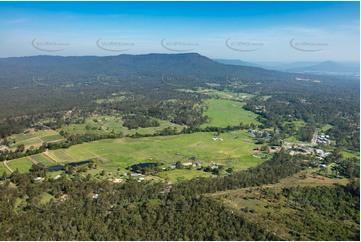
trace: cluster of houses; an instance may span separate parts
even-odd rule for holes
[[[330,145],[331,143],[329,139],[330,138],[329,135],[326,135],[322,133],[323,134],[319,134],[321,135],[317,137],[316,142],[318,144],[325,144]]]
[[[221,164],[216,163],[212,162],[211,161],[212,165],[210,168],[213,169],[211,170],[218,169]]]
[[[34,180],[34,184],[35,183],[39,182],[45,179],[41,177],[37,177],[32,180]],[[59,174],[55,176],[54,179],[56,180],[60,178],[62,176]]]
[[[313,155],[317,156],[320,160],[322,160],[332,153],[326,152],[325,151],[321,149],[313,148],[311,145],[307,144],[293,144],[286,142],[285,142],[284,146],[286,150],[289,150],[290,155],[295,155],[299,154],[306,155]]]
[[[203,163],[204,162],[200,161],[194,163],[189,161],[190,162],[183,162],[182,165],[184,167],[191,167],[195,166],[198,167],[202,167]],[[176,164],[172,164],[167,167],[163,167],[162,170],[164,171],[168,169],[169,169],[173,170],[177,168]]]
[[[138,180],[138,182],[142,182],[146,180],[145,179],[144,175],[143,175],[139,173],[131,173],[130,176],[133,180],[134,179]],[[125,174],[126,176],[126,173]]]

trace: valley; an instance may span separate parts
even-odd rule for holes
[[[104,229],[101,239],[119,239],[110,235],[121,233],[127,235],[121,239],[146,239],[175,239],[173,234],[159,234],[148,221],[150,216],[174,232],[181,239],[234,239],[245,238],[251,240],[353,240],[359,233],[357,209],[359,181],[359,113],[354,111],[358,105],[358,90],[353,79],[345,79],[346,84],[338,84],[339,77],[319,76],[320,82],[311,82],[306,85],[295,85],[288,73],[269,72],[251,68],[223,66],[196,54],[164,55],[136,56],[133,60],[144,65],[142,75],[134,75],[129,80],[115,74],[101,82],[74,72],[80,79],[69,82],[65,76],[43,78],[41,88],[38,81],[29,86],[37,95],[27,97],[26,103],[16,99],[10,106],[2,107],[4,115],[15,107],[24,115],[8,116],[1,121],[0,158],[1,192],[5,195],[0,200],[11,212],[0,227],[8,228],[10,221],[28,229],[32,222],[23,218],[31,213],[35,220],[47,220],[53,216],[63,219],[48,222],[53,224],[68,223],[75,216],[83,223],[96,219],[98,228]],[[150,72],[146,63],[154,58],[165,63],[174,62],[181,69],[192,63],[199,66],[200,72],[181,78],[177,70],[177,78],[159,78],[162,70]],[[74,232],[72,237],[54,232],[50,238],[67,238],[96,239],[98,235],[91,233],[91,237]],[[48,102],[46,95],[40,104],[37,97],[46,91],[49,98],[53,93],[64,101]],[[207,234],[202,237],[188,228],[186,224],[195,223]],[[16,238],[19,231],[15,228],[6,231],[9,238]],[[42,71],[33,66],[24,68],[25,72]],[[14,95],[21,93],[21,89],[6,89]],[[111,221],[117,224],[117,232],[107,225]],[[206,77],[202,72],[217,67],[219,72],[208,72]],[[231,228],[232,233],[223,233],[219,228]],[[24,109],[22,105],[36,103],[32,108]],[[76,211],[76,215],[67,213],[64,207]],[[125,61],[131,57],[120,56],[118,61]],[[65,61],[61,65],[72,70]],[[207,231],[208,226],[217,232]],[[12,201],[7,204],[6,196]],[[348,98],[339,98],[347,94]]]

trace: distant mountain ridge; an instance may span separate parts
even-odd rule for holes
[[[104,75],[112,75],[116,76],[123,75],[133,75],[150,79],[160,80],[163,75],[182,76],[191,76],[200,79],[200,78],[218,81],[225,81],[227,76],[236,76],[240,78],[252,80],[287,80],[290,74],[277,71],[264,69],[257,67],[229,65],[219,63],[197,53],[173,54],[154,54],[131,55],[125,54],[114,56],[105,56],[101,57],[95,56],[70,56],[66,57],[58,56],[41,56],[0,58],[0,71],[6,76],[12,76],[15,80],[17,76],[50,76],[54,75],[79,80],[85,80],[91,76]]]
[[[344,73],[351,72],[355,72],[359,73],[360,71],[359,66],[349,66],[343,65],[339,63],[331,61],[324,61],[326,62],[321,62],[321,63],[309,66],[296,68],[289,69],[289,71],[296,72],[346,72]]]
[[[249,66],[258,67],[270,70],[274,70],[290,72],[311,73],[360,73],[360,68],[359,63],[349,63],[345,64],[332,61],[316,62],[312,62],[302,61],[289,63],[271,62],[262,62],[256,63],[246,62],[241,60],[215,59],[217,62],[226,64],[233,65]]]

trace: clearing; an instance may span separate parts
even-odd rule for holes
[[[205,101],[205,105],[209,108],[204,110],[204,115],[206,115],[210,118],[210,122],[201,125],[200,128],[211,127],[221,127],[234,126],[238,125],[242,122],[244,124],[250,124],[252,123],[256,125],[262,124],[256,120],[257,114],[250,111],[244,110],[243,107],[246,103],[236,101],[217,99],[209,99]]]

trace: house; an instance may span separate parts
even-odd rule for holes
[[[191,162],[186,162],[181,164],[184,166],[192,166],[194,164]]]
[[[223,139],[222,138],[214,137],[213,136],[212,140],[217,141],[218,140],[219,141],[223,141]]]
[[[198,166],[198,167],[203,165],[203,162],[196,162],[196,166]]]
[[[145,178],[144,177],[140,177],[138,180],[138,182],[146,181],[145,180]]]
[[[38,182],[42,180],[42,178],[40,177],[36,177],[35,179],[34,177],[34,182]]]
[[[173,170],[176,168],[176,165],[175,166],[174,164],[168,167]]]
[[[62,175],[58,175],[54,177],[55,180],[59,179],[61,176]]]
[[[94,199],[98,199],[99,195],[100,194],[95,193],[97,194],[95,194],[91,197]]]
[[[323,150],[319,149],[314,149],[314,151],[316,155],[321,157],[325,157],[325,152]]]

